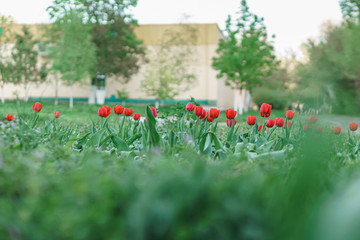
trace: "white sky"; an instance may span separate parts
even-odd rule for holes
[[[298,53],[300,45],[309,38],[313,38],[319,35],[322,23],[329,20],[336,22],[341,21],[341,15],[338,0],[248,0],[250,11],[265,19],[265,24],[270,35],[276,34],[275,45],[276,51],[279,56],[284,56],[291,49]],[[234,15],[237,11],[240,5],[240,0],[138,0],[138,6],[132,11],[139,24],[155,24],[178,23],[181,19],[185,13],[191,17],[186,22],[197,23],[217,23],[222,30],[228,14]],[[0,14],[13,16],[18,23],[45,23],[49,22],[49,17],[45,9],[52,3],[52,0],[0,0]]]

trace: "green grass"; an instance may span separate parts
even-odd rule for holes
[[[0,133],[0,240],[25,239],[29,240],[66,239],[82,240],[113,239],[208,239],[323,240],[358,240],[360,235],[359,228],[360,165],[359,136],[352,132],[348,137],[346,130],[339,135],[333,135],[331,123],[321,119],[317,125],[324,125],[324,132],[314,132],[314,125],[307,133],[301,130],[300,123],[307,123],[307,115],[295,114],[295,128],[287,129],[277,128],[273,134],[254,131],[246,123],[246,115],[256,115],[262,123],[257,110],[238,117],[240,129],[235,133],[223,124],[215,130],[212,126],[192,120],[185,124],[179,119],[165,122],[162,126],[152,124],[156,122],[148,110],[148,123],[139,126],[133,121],[126,120],[124,131],[120,130],[120,125],[114,121],[101,121],[97,114],[98,107],[78,103],[70,110],[65,102],[55,107],[52,102],[45,102],[38,121],[33,123],[32,102],[25,103],[8,102],[0,108],[2,122]],[[159,117],[167,118],[184,113],[184,106],[174,106],[159,107]],[[3,119],[7,113],[21,116],[10,123]],[[145,106],[129,106],[146,117]],[[271,118],[284,117],[284,111],[273,111]],[[52,122],[54,110],[61,113],[61,118]],[[225,110],[217,121],[225,121]]]

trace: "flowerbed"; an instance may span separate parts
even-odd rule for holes
[[[241,121],[236,119],[236,113],[233,109],[226,110],[227,126],[221,126],[216,122],[220,113],[218,109],[210,109],[208,113],[200,106],[195,106],[191,103],[176,113],[177,117],[166,121],[160,127],[157,123],[157,112],[156,108],[146,107],[144,122],[137,113],[119,106],[102,107],[97,111],[98,121],[81,124],[62,123],[62,112],[55,111],[53,119],[42,121],[41,103],[34,103],[32,114],[21,117],[7,115],[0,134],[0,235],[5,239],[329,239],[358,239],[357,227],[343,222],[356,222],[358,206],[349,204],[359,196],[359,135],[356,123],[350,123],[347,131],[336,126],[329,127],[321,125],[316,116],[306,116],[306,122],[293,111],[284,112],[284,118],[271,119],[271,105],[264,104],[260,109],[261,118],[247,117],[246,127],[239,127]],[[351,205],[354,211],[338,210]]]

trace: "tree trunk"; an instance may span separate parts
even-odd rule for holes
[[[73,93],[71,89],[70,93],[69,106],[71,110],[73,107]]]
[[[4,86],[1,86],[1,101],[3,105],[5,102],[4,90]]]
[[[245,93],[245,111],[246,113],[249,109],[250,105],[251,95],[249,90],[246,90]]]
[[[243,108],[244,104],[243,95],[239,89],[238,92],[238,101],[239,99],[238,104],[239,102],[238,110],[238,112],[241,116],[243,113]]]
[[[238,109],[238,97],[237,99],[238,96],[237,91],[239,90],[234,90],[234,106],[233,107],[236,112]]]
[[[55,103],[54,103],[56,107],[58,104],[58,73],[56,73],[55,76]]]
[[[25,91],[24,100],[26,102],[28,102],[28,97],[29,99],[28,95],[28,91],[27,87],[25,87]]]

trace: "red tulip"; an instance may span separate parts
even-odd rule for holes
[[[207,116],[207,121],[209,122],[213,122],[214,121],[213,117],[212,119],[210,115]]]
[[[41,103],[37,102],[35,102],[33,106],[33,110],[36,112],[40,112],[43,106]]]
[[[263,103],[260,108],[260,113],[261,117],[269,117],[271,114],[271,110],[272,106],[270,104],[264,103]]]
[[[6,115],[6,120],[11,121],[13,120],[13,116],[9,114]]]
[[[316,131],[318,132],[322,132],[323,130],[324,129],[320,126],[316,126]]]
[[[194,112],[196,116],[201,116],[203,111],[204,111],[203,108],[204,107],[198,106],[195,107],[195,112]]]
[[[290,128],[290,127],[292,123],[289,121],[288,120],[287,124],[289,128]],[[284,127],[285,129],[285,125],[284,123]]]
[[[358,128],[358,124],[357,124],[353,122],[349,124],[349,127],[351,131],[356,131]]]
[[[305,124],[304,126],[303,124],[303,130],[307,131],[310,127],[310,125],[309,124]]]
[[[187,111],[191,111],[191,113],[194,109],[195,107],[190,101],[188,104],[187,102],[186,109]]]
[[[271,128],[274,126],[275,122],[276,121],[272,119],[268,119],[266,125],[266,127]]]
[[[111,108],[107,106],[102,106],[104,107],[100,107],[98,111],[98,115],[101,117],[104,117],[105,118],[109,116],[111,112]]]
[[[309,124],[310,123],[314,123],[317,122],[318,118],[316,116],[312,115],[310,115],[308,119]]]
[[[219,110],[215,108],[211,108],[210,111],[210,117],[214,119],[218,118],[220,113],[220,110]]]
[[[204,110],[203,110],[201,115],[200,118],[203,119],[209,114]]]
[[[119,115],[123,114],[124,110],[124,108],[120,105],[115,105],[117,106],[113,106],[114,112],[114,113]]]
[[[156,118],[157,116],[157,111],[154,107],[150,106],[150,108],[152,111],[154,117]]]
[[[295,114],[295,112],[291,110],[287,110],[285,114],[285,118],[288,118],[289,120],[293,119],[293,118]]]
[[[127,116],[131,116],[134,112],[135,111],[129,108],[124,108],[124,115]]]
[[[60,117],[60,113],[58,112],[54,112],[54,114],[55,118],[59,118]]]
[[[333,129],[334,134],[336,134],[337,135],[341,133],[341,127],[335,126]]]
[[[232,125],[234,121],[234,127],[237,123],[237,120],[235,119],[228,119],[227,122],[227,126],[229,127],[233,126]]]
[[[250,125],[255,125],[256,121],[256,116],[248,116],[247,119],[247,124]]]
[[[258,132],[260,132],[261,128],[262,130],[263,125],[259,125],[258,128]]]
[[[232,109],[227,109],[226,112],[226,116],[228,119],[232,119],[236,117],[237,111],[236,111]]]
[[[283,118],[277,118],[275,121],[275,125],[278,127],[283,127],[285,123],[285,122]]]
[[[139,120],[141,116],[142,115],[138,113],[134,113],[133,118],[135,120]]]

